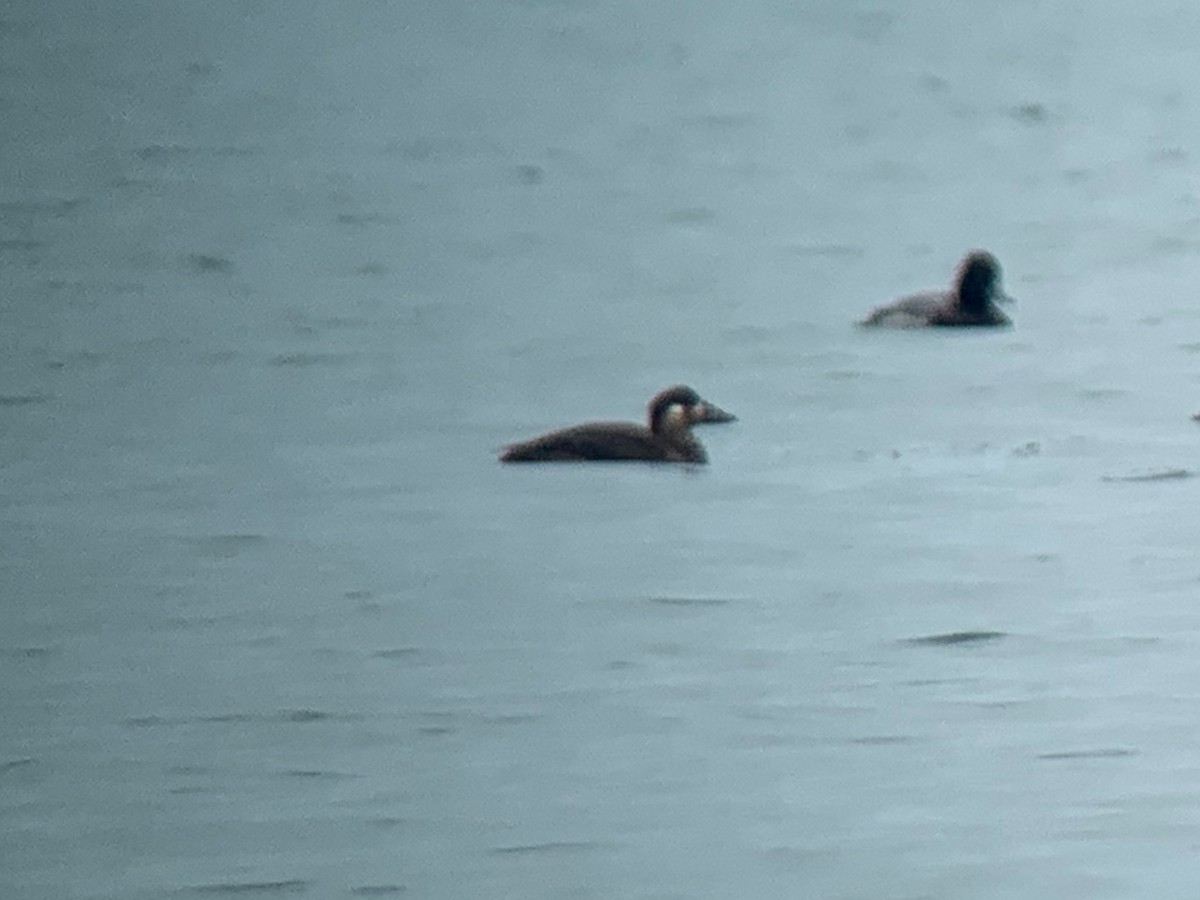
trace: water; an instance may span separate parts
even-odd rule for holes
[[[245,3],[91,5],[9,0],[0,11],[0,888],[5,899],[215,896],[1002,898],[1192,897],[1200,868],[1200,770],[1192,751],[1198,677],[1196,411],[1200,204],[1195,189],[1197,11],[1160,0],[1140,5],[773,3]],[[637,418],[653,391],[684,380],[742,420],[703,431],[710,467],[500,467],[494,454],[505,442],[585,418]],[[850,324],[879,301],[946,282],[961,253],[979,245],[1001,258],[1019,327],[996,334],[862,333]]]

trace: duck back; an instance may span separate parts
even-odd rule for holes
[[[555,431],[509,446],[499,459],[504,462],[599,461],[631,460],[673,462],[706,462],[703,450],[698,444],[676,446],[651,432],[643,426],[622,422],[600,422],[580,425]]]

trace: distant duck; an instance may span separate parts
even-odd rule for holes
[[[648,403],[648,426],[627,422],[592,422],[561,429],[506,447],[499,460],[504,462],[646,461],[702,464],[707,462],[707,453],[691,431],[692,425],[704,422],[725,422],[737,420],[735,416],[706,401],[691,387],[678,385],[661,390]]]
[[[976,250],[968,253],[961,261],[951,290],[923,292],[907,296],[874,310],[858,324],[865,326],[880,326],[906,328],[936,326],[980,326],[1003,327],[1012,325],[1008,316],[997,306],[997,302],[1012,302],[1000,288],[1001,268],[996,258],[988,251]]]

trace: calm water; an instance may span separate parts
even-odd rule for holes
[[[1200,480],[1200,365],[1197,9],[1160,0],[1139,4],[752,2],[143,2],[104,4],[9,0],[0,9],[0,889],[4,900],[202,896],[626,898],[1193,898],[1200,879],[1200,605]],[[742,419],[703,431],[712,466],[500,467],[494,454],[505,442],[584,418],[637,418],[654,390],[684,380]],[[967,248],[986,245],[1003,261],[1019,327],[994,334],[862,333],[850,324],[878,301],[943,283]]]

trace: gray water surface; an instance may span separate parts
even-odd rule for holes
[[[1200,879],[1200,622],[1198,369],[1200,250],[1198,9],[1158,0],[1140,4],[752,2],[135,2],[107,4],[11,0],[0,7],[0,889],[4,900],[248,896],[479,898],[1193,898]],[[583,419],[637,419],[652,392],[685,381],[741,419],[702,431],[711,466],[499,466],[504,443]],[[980,245],[1001,258],[1018,327],[991,333],[860,332],[851,324],[879,301],[947,282],[962,252]]]

